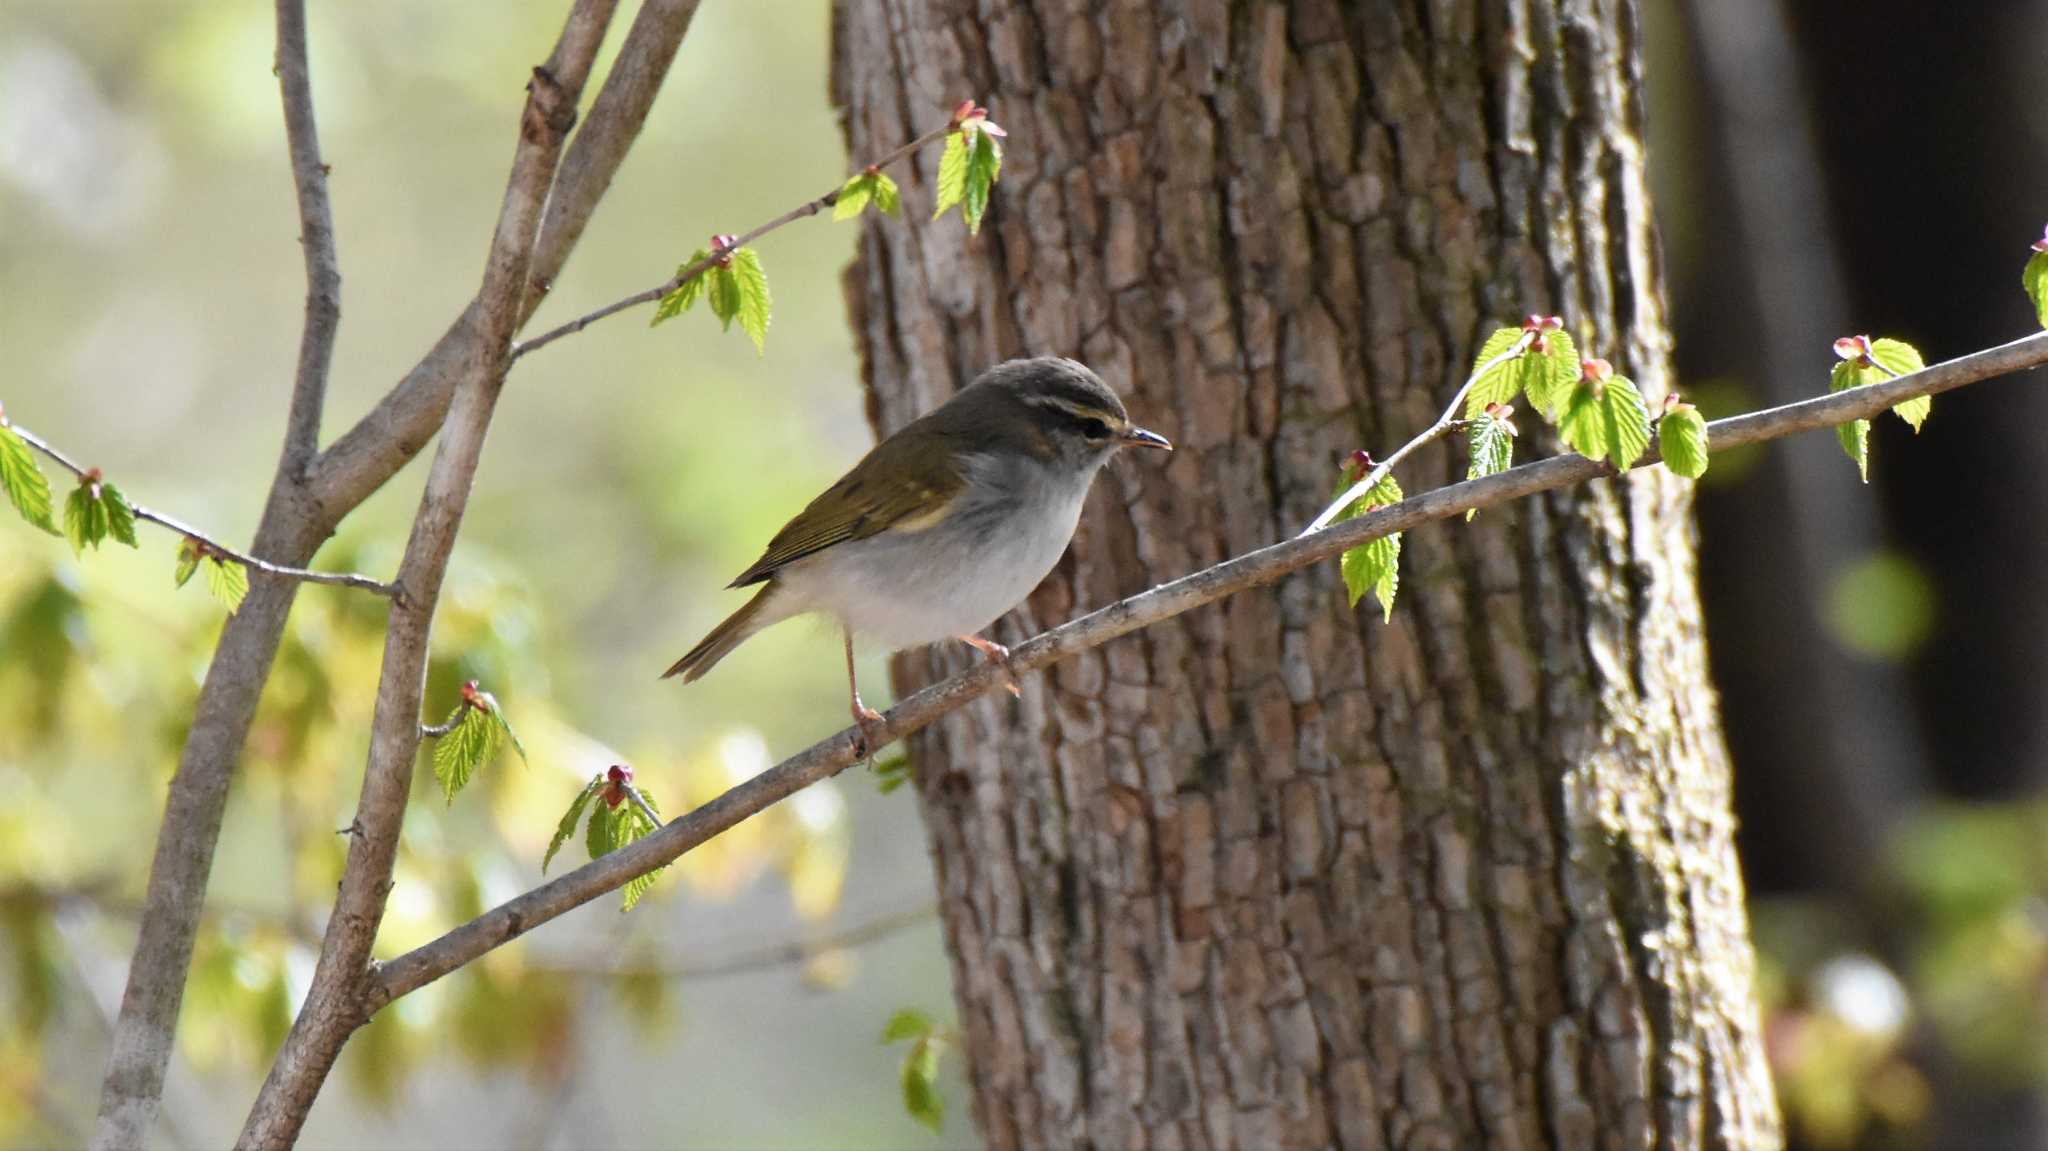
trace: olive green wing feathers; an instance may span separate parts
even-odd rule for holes
[[[816,498],[776,534],[761,557],[728,586],[739,587],[763,581],[785,566],[840,542],[867,538],[888,529],[913,531],[938,521],[965,486],[955,453],[945,443],[906,441],[899,437],[884,441],[834,485]]]

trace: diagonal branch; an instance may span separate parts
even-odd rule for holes
[[[560,339],[580,332],[595,322],[629,309],[658,301],[711,269],[718,261],[714,254],[683,267],[671,278],[656,286],[635,293],[515,345],[511,354],[516,359]],[[836,187],[738,236],[726,248],[743,247],[784,226],[832,207],[837,201],[840,188]],[[890,166],[956,130],[956,125],[949,123],[901,145],[862,170],[878,171]]]
[[[1443,486],[1319,531],[1254,551],[1123,600],[1035,637],[1012,650],[1008,665],[1018,672],[1038,669],[1131,632],[1250,588],[1263,586],[1377,538],[1533,495],[1618,474],[1610,465],[1573,454],[1541,460],[1486,477]],[[641,839],[500,905],[439,938],[376,967],[364,1008],[369,1013],[547,922],[667,863],[783,799],[856,763],[861,734],[849,728],[781,762]],[[1936,365],[1908,376],[1710,423],[1710,446],[1715,452],[1872,417],[1901,402],[2048,364],[2048,332]],[[871,730],[877,747],[910,735],[1005,683],[1006,669],[979,662],[972,669],[915,693],[889,710]],[[1659,461],[1653,449],[1636,467]]]
[[[301,582],[355,588],[388,597],[395,595],[395,587],[368,576],[354,573],[322,572],[274,564],[220,543],[217,539],[168,514],[131,502],[128,506],[136,518],[156,524],[200,544],[204,548],[251,570],[279,578]],[[88,470],[32,431],[0,418],[0,424],[8,427],[25,442],[77,477],[84,478]]]

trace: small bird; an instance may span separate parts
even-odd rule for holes
[[[853,638],[858,633],[894,651],[957,637],[1003,668],[1013,695],[1018,690],[1005,647],[976,634],[1018,603],[1049,573],[1068,545],[1095,474],[1118,448],[1129,445],[1172,450],[1168,439],[1131,423],[1120,399],[1093,371],[1072,359],[1041,357],[1008,361],[989,369],[949,401],[888,437],[774,535],[763,555],[728,586],[765,585],[663,674],[694,681],[753,634],[786,618],[817,611],[836,618],[844,633],[852,717],[862,733],[862,755],[874,745],[867,732],[882,717],[862,703],[854,673]]]

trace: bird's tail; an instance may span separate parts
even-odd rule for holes
[[[779,615],[764,615],[764,610],[778,589],[770,582],[745,604],[717,626],[663,674],[664,679],[680,675],[685,683],[696,680],[743,642],[758,631],[780,619]]]

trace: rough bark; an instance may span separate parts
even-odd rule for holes
[[[1467,525],[1411,532],[1394,622],[1348,608],[1328,565],[1155,627],[1028,680],[1021,703],[985,700],[915,743],[979,1122],[993,1146],[1768,1147],[1779,1139],[1757,1022],[1726,762],[1701,639],[1686,488],[1654,471],[1548,495]],[[994,360],[1030,351],[1079,355],[1182,447],[1167,466],[1116,468],[1099,483],[1069,558],[997,635],[1004,640],[1296,531],[1327,497],[1343,451],[1395,445],[1434,418],[1489,326],[1552,310],[1657,395],[1668,384],[1657,253],[1644,184],[1635,5],[1625,2],[988,3],[935,5],[893,0],[840,6],[836,85],[856,155],[915,131],[912,116],[975,95],[1013,135],[984,235],[869,225],[848,288],[877,430],[898,428]],[[929,681],[966,657],[940,649],[897,660],[900,689]],[[1410,488],[1463,473],[1451,446],[1421,456]],[[929,159],[908,203],[930,204]]]

